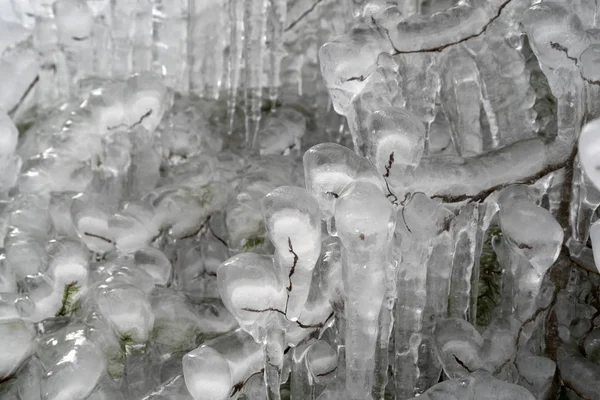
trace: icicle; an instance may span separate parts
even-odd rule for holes
[[[261,116],[264,56],[267,15],[267,4],[268,0],[245,0],[244,19],[244,75],[246,138],[246,146],[249,148],[255,148],[258,143],[258,132]]]
[[[154,71],[163,75],[166,85],[179,91],[186,93],[189,87],[188,77],[186,73],[187,69],[188,35],[188,4],[187,0],[155,0],[153,6],[153,12],[154,22],[153,26],[154,42]]]
[[[134,14],[133,26],[131,40],[133,48],[132,51],[132,71],[137,73],[151,70],[152,66],[152,7],[149,0],[142,0]]]
[[[227,100],[229,127],[228,133],[232,134],[236,106],[240,80],[242,58],[243,52],[244,22],[243,11],[242,7],[244,3],[238,0],[228,0],[229,23],[230,27],[229,52],[227,66]]]
[[[390,263],[392,237],[395,226],[396,214],[391,204],[373,183],[357,181],[347,186],[340,194],[336,202],[335,213],[336,224],[343,247],[343,275],[346,291],[346,301],[345,308],[347,325],[346,332],[346,398],[360,400],[373,399],[373,393],[381,394],[383,389],[377,386],[382,383],[374,378],[381,376],[376,368],[382,364],[375,359],[379,353],[376,342],[387,348],[389,337],[379,337],[380,329],[380,315],[385,297],[387,285],[386,265]]]
[[[271,109],[275,109],[278,96],[278,92],[280,84],[280,79],[281,61],[284,55],[283,42],[284,25],[286,20],[287,4],[286,0],[268,0],[267,42],[267,48],[269,63],[267,86],[269,93],[269,98],[271,102]]]
[[[190,0],[189,46],[190,90],[202,97],[217,99],[220,93],[223,77],[223,69],[225,61],[225,52],[228,40],[227,33],[227,5],[226,0]]]
[[[451,283],[449,299],[448,313],[449,317],[468,319],[470,312],[470,303],[471,281],[474,267],[476,262],[476,257],[475,253],[477,248],[478,224],[480,212],[478,203],[469,203],[460,210],[460,213],[453,222],[452,228],[454,235],[455,246],[453,254]]]
[[[112,55],[111,59],[112,69],[112,76],[116,78],[123,78],[129,76],[132,70],[132,48],[130,38],[130,23],[133,19],[136,10],[137,0],[111,0],[111,20],[110,33],[112,40]]]
[[[92,62],[90,43],[93,25],[93,15],[86,3],[81,0],[58,0],[53,5],[53,10],[55,17],[57,32],[58,44],[64,53],[69,77],[69,85],[70,93],[74,95],[79,80],[92,72],[91,60]]]
[[[426,333],[423,319],[428,297],[427,289],[428,261],[432,256],[434,239],[444,221],[447,217],[437,203],[421,193],[416,193],[408,201],[398,215],[397,236],[401,242],[397,250],[396,258],[401,259],[398,269],[397,286],[398,301],[396,307],[395,346],[395,388],[398,398],[406,398],[418,394],[416,385],[421,375],[420,367],[423,362],[419,362],[422,356],[429,352],[431,347],[423,347],[423,339]],[[444,255],[443,260],[449,264],[448,255]],[[443,282],[438,289],[443,289]],[[443,290],[438,295],[443,296]],[[431,259],[435,262],[441,260]]]
[[[87,0],[87,4],[94,17],[92,28],[90,46],[92,48],[91,63],[91,67],[90,76],[97,77],[111,77],[112,49],[111,33],[110,29],[112,16],[111,11],[111,6],[108,0]]]
[[[69,85],[64,56],[59,50],[55,20],[51,2],[43,0],[35,6],[36,18],[36,24],[33,36],[35,48],[38,50],[39,64],[39,83],[36,89],[38,100],[38,108],[41,113],[50,108],[54,108],[56,104],[66,99],[68,96]]]

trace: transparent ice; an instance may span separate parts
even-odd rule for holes
[[[600,213],[600,4],[586,0],[139,0],[0,0],[0,399],[28,400],[425,399],[600,399]]]

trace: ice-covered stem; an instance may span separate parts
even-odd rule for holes
[[[286,289],[288,297],[285,312],[287,318],[293,321],[297,320],[308,297],[311,284],[312,272],[319,257],[321,248],[321,214],[318,203],[312,195],[303,188],[288,186],[282,186],[269,193],[262,201],[262,206],[266,229],[270,240],[275,247],[275,259],[283,278],[287,280]]]
[[[264,355],[262,346],[253,339],[250,335],[240,328],[232,332],[209,341],[187,354],[183,358],[183,372],[187,389],[195,400],[225,400],[238,395],[250,377],[261,372],[264,365]]]
[[[264,376],[267,395],[267,400],[279,400],[281,397],[280,393],[281,375],[283,368],[285,345],[285,331],[281,326],[281,315],[272,315],[267,322],[267,336],[264,342],[264,355],[265,359],[264,366]],[[273,325],[272,327],[268,325]]]
[[[536,205],[529,196],[527,187],[522,185],[514,185],[503,190],[498,200],[499,208],[499,224],[502,230],[501,244],[496,250],[498,254],[500,263],[506,272],[505,274],[510,284],[503,285],[504,306],[507,313],[515,315],[520,321],[524,321],[531,317],[534,311],[536,299],[540,292],[544,275],[557,258],[562,246],[564,233],[562,227],[547,210]]]
[[[380,392],[375,387],[375,358],[379,327],[379,317],[386,290],[386,276],[385,265],[390,262],[391,241],[395,225],[396,216],[392,205],[375,185],[369,182],[355,181],[349,185],[340,193],[335,206],[335,219],[339,237],[343,246],[343,275],[346,292],[346,303],[345,307],[347,325],[346,334],[346,395],[351,399],[370,399],[374,390]]]
[[[328,230],[331,235],[336,235],[332,218],[334,205],[342,190],[350,183],[354,181],[360,181],[373,183],[381,193],[387,193],[385,180],[369,160],[358,155],[346,147],[333,143],[321,143],[310,148],[304,155],[303,160],[305,175],[306,188],[317,200],[321,209],[321,216],[327,223]]]
[[[567,138],[558,138],[548,141],[538,138],[526,139],[498,149],[470,158],[452,157],[431,157],[422,159],[414,174],[414,184],[410,184],[407,177],[399,176],[393,176],[388,180],[392,189],[405,187],[410,192],[421,191],[433,197],[440,198],[448,202],[454,202],[466,200],[482,200],[495,191],[510,183],[519,182],[530,183],[553,171],[562,168],[568,164],[575,136]]]

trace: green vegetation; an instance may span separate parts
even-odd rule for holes
[[[55,316],[70,316],[77,310],[79,302],[73,302],[73,298],[78,291],[80,290],[80,286],[77,285],[77,282],[72,282],[64,285],[61,307]]]
[[[123,333],[125,334],[120,335],[119,340],[120,349],[122,354],[126,354],[128,346],[134,344],[135,342],[133,339],[132,335],[128,333]]]
[[[487,236],[483,245],[482,252],[480,259],[480,271],[478,288],[477,309],[477,326],[487,326],[490,322],[493,310],[500,303],[502,269],[498,262],[496,254],[492,246],[492,241],[502,235],[500,228],[497,224],[492,224],[487,231]]]
[[[243,243],[243,244],[242,248],[244,252],[248,252],[256,248],[265,244],[265,238],[260,236],[256,236],[258,237],[253,237],[246,239]]]

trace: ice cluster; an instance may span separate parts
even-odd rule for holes
[[[581,0],[0,0],[0,400],[378,400],[382,399],[481,400],[600,400],[600,25],[600,2]]]

